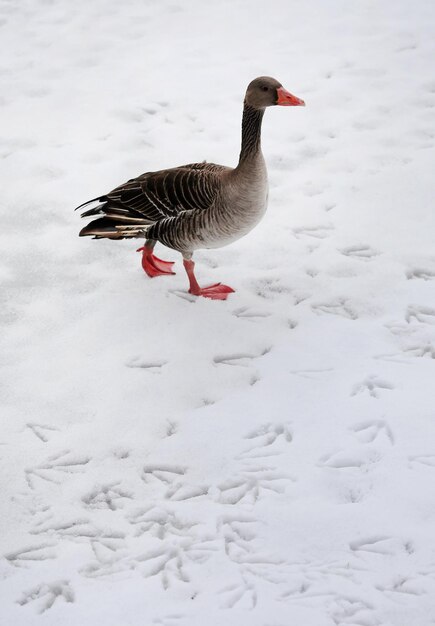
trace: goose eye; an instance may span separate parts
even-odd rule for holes
[[[261,88],[262,92],[263,90],[264,92],[269,90],[270,89],[266,86],[262,86]]]

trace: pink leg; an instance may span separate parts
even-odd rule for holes
[[[234,289],[226,285],[219,283],[206,287],[201,288],[196,279],[194,272],[194,262],[191,260],[183,259],[183,263],[189,279],[189,293],[199,296],[207,297],[213,299],[226,300],[229,293],[233,293]]]
[[[173,275],[176,273],[172,271],[173,262],[164,261],[160,259],[153,254],[153,247],[149,247],[145,245],[136,251],[143,251],[142,260],[142,266],[147,275],[151,277],[155,277],[161,275]]]

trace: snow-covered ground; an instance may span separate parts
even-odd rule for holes
[[[433,1],[315,0],[228,1],[0,0],[1,309],[1,407],[0,626],[222,626],[428,626],[435,623],[435,192],[435,5]],[[226,302],[188,298],[186,276],[177,258],[177,276],[150,280],[142,273],[136,242],[93,241],[76,237],[82,225],[73,207],[144,171],[205,159],[234,166],[238,158],[242,99],[248,81],[260,74],[276,76],[289,91],[306,100],[307,108],[276,108],[266,111],[262,142],[270,177],[269,212],[254,232],[229,248],[196,254],[198,276],[203,285],[221,279],[237,289]]]

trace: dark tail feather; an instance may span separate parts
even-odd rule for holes
[[[104,202],[107,200],[107,196],[103,196],[105,195],[98,197],[95,198],[85,202],[78,206],[74,209],[75,211],[94,202],[98,201],[100,202]]]
[[[99,215],[106,215],[112,217],[124,219],[129,222],[133,220],[143,222],[143,216],[138,212],[131,208],[132,207],[127,208],[108,201],[106,196],[102,196],[102,197],[91,200],[76,208],[80,208],[98,200],[99,203],[81,214],[82,218]]]
[[[147,232],[151,225],[142,220],[137,219],[133,224],[132,219],[125,220],[120,216],[107,216],[94,220],[91,222],[80,231],[79,236],[93,236],[96,238],[121,239],[128,238],[139,238],[146,237]]]

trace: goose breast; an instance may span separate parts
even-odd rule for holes
[[[249,167],[242,170],[235,169],[228,176],[227,180],[224,184],[222,196],[215,206],[210,208],[212,228],[206,234],[206,248],[213,248],[230,244],[250,232],[258,223],[266,213],[268,198],[268,182],[266,166],[263,159]]]

